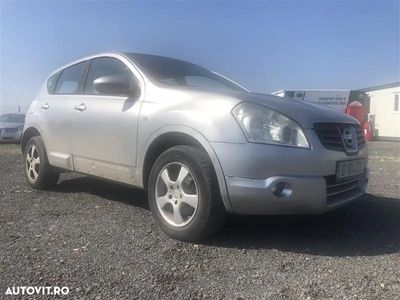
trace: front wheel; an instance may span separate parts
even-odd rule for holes
[[[55,185],[59,178],[59,173],[54,168],[50,166],[48,160],[45,147],[42,138],[39,136],[35,136],[28,141],[24,151],[24,160],[25,164],[24,171],[26,179],[28,183],[32,188],[37,189],[46,189],[51,187]]]
[[[197,241],[209,236],[216,232],[222,225],[225,219],[226,213],[219,192],[218,183],[210,160],[206,153],[190,146],[175,146],[162,153],[155,162],[150,174],[148,189],[149,197],[149,204],[155,219],[165,233],[170,236],[176,239],[186,241]]]

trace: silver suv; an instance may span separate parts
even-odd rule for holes
[[[252,93],[230,79],[194,64],[175,59],[145,54],[117,53],[104,53],[75,61],[53,72],[27,111],[22,141],[25,163],[25,176],[30,186],[37,189],[49,188],[57,183],[61,171],[73,171],[146,189],[150,207],[155,219],[165,233],[179,240],[194,241],[211,235],[222,225],[227,213],[244,214],[319,214],[355,200],[365,192],[368,179],[368,152],[361,127],[355,119],[332,109],[300,101],[286,100],[275,96]]]

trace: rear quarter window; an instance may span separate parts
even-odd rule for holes
[[[47,84],[47,90],[49,94],[53,94],[54,92],[57,81],[59,74],[60,73],[57,73],[53,75],[48,79]]]
[[[57,81],[55,89],[55,94],[75,94],[79,92],[80,85],[85,68],[87,62],[82,62],[69,67],[63,70]]]

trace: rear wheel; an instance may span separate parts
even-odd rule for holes
[[[41,137],[39,136],[35,136],[28,141],[24,151],[24,158],[25,166],[24,170],[25,176],[29,185],[35,189],[46,189],[51,187],[55,185],[59,178],[59,173],[54,168],[50,166],[48,160],[45,147]]]
[[[149,203],[153,214],[157,222],[166,234],[176,239],[186,241],[196,241],[202,239],[211,235],[219,229],[224,221],[226,213],[220,197],[218,183],[211,162],[206,153],[190,146],[176,146],[162,153],[155,163],[151,171],[148,188],[149,194]]]

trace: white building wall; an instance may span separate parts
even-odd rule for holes
[[[378,137],[391,137],[400,138],[400,111],[395,111],[395,95],[400,93],[400,84],[399,86],[392,88],[383,89],[367,92],[370,97],[370,114],[374,115],[375,121],[375,128],[378,134]]]

